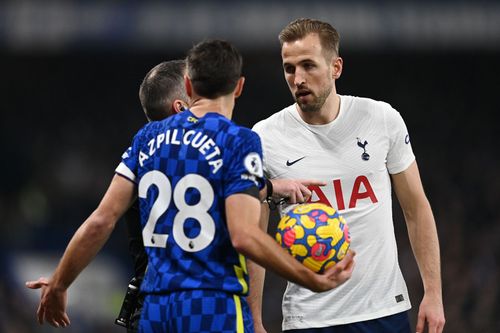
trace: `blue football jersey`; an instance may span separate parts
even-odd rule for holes
[[[144,245],[149,259],[147,271],[141,288],[145,293],[162,293],[176,290],[197,289],[213,289],[244,295],[248,292],[248,276],[245,258],[232,247],[225,219],[225,199],[232,194],[259,190],[264,187],[261,144],[258,135],[249,129],[237,125],[218,113],[209,113],[199,119],[188,110],[164,120],[146,124],[134,137],[131,147],[124,154],[116,172],[137,184]]]

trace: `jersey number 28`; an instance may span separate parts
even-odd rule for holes
[[[174,217],[172,235],[175,242],[184,250],[190,252],[195,252],[200,251],[207,247],[213,240],[215,233],[215,224],[213,218],[207,213],[214,201],[214,192],[209,182],[202,176],[195,174],[188,174],[180,179],[173,190],[170,182],[167,176],[160,171],[154,170],[146,173],[140,180],[138,190],[138,194],[140,198],[147,198],[148,189],[154,184],[158,190],[158,195],[151,208],[147,222],[142,232],[144,246],[165,248],[169,234],[160,234],[154,233],[155,227],[160,217],[167,209],[173,196],[174,203],[179,211]],[[184,224],[189,217],[198,221],[200,226],[200,232],[196,237],[192,238],[187,237],[184,231]],[[185,200],[186,191],[190,188],[194,188],[200,192],[200,201],[194,205],[189,205]]]

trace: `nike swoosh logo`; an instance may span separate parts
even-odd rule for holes
[[[290,162],[289,160],[286,161],[286,165],[289,166],[290,166],[298,162],[306,157],[307,156],[304,156],[296,160]]]

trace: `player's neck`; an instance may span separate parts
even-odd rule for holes
[[[303,112],[297,104],[296,104],[300,117],[307,123],[313,125],[322,125],[327,124],[335,120],[338,116],[340,109],[340,98],[336,93],[335,89],[332,89],[331,93],[319,111],[313,112]]]
[[[231,96],[222,96],[214,99],[210,99],[201,97],[193,98],[193,99],[189,108],[192,113],[199,118],[203,117],[206,114],[212,112],[218,113],[231,120],[234,106],[234,98],[227,98]]]

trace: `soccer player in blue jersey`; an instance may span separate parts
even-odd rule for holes
[[[314,273],[294,259],[258,226],[260,211],[259,191],[265,187],[262,168],[260,139],[254,132],[230,122],[235,100],[242,92],[244,79],[241,75],[241,56],[231,44],[216,40],[202,42],[191,49],[187,58],[186,90],[191,100],[190,109],[162,121],[147,124],[135,137],[97,210],[81,226],[70,242],[54,274],[42,291],[42,299],[37,313],[40,323],[47,321],[56,327],[69,325],[69,319],[65,311],[67,288],[102,247],[120,216],[128,209],[138,190],[143,236],[149,263],[142,289],[146,296],[139,332],[253,332],[253,324],[245,298],[248,291],[248,278],[245,256],[290,280],[315,291],[325,291],[340,285],[351,276],[353,265],[353,254],[349,253],[344,260],[323,274]]]
[[[185,59],[165,61],[157,65],[148,72],[140,85],[139,96],[142,108],[148,121],[158,121],[177,113],[181,112],[187,108],[189,98],[186,93],[184,85]],[[130,209],[125,213],[124,218],[127,227],[129,238],[129,251],[134,261],[134,276],[131,280],[119,315],[115,322],[126,327],[128,332],[137,332],[137,327],[142,308],[142,296],[138,292],[146,270],[148,261],[143,242],[138,203],[137,199]],[[275,199],[286,197],[289,202],[303,202],[311,194],[305,185],[323,185],[315,180],[299,180],[275,179],[272,193]],[[46,285],[47,279],[41,278],[37,281],[29,282],[28,286],[34,289],[41,288]],[[261,199],[266,196],[267,192],[261,191]]]

